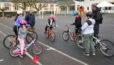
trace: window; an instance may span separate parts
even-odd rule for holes
[[[87,7],[87,10],[89,10],[89,7]]]
[[[18,6],[16,4],[15,6],[15,10],[18,10]]]
[[[106,8],[105,6],[105,10],[108,10],[107,6]]]
[[[7,10],[8,12],[9,10],[9,3],[7,3],[6,2],[5,7]]]
[[[60,6],[61,10],[65,11],[63,10],[65,10],[65,6],[61,6],[61,8]]]
[[[113,8],[109,7],[109,11],[110,10]]]
[[[55,5],[50,5],[50,7],[53,7]]]
[[[70,6],[70,11],[74,11],[75,10],[75,6]]]

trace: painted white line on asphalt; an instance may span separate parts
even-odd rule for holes
[[[0,59],[0,62],[3,62],[4,60],[5,59]]]
[[[11,30],[14,30],[12,28],[8,26],[1,23],[0,24],[6,27]]]
[[[24,53],[30,58],[33,59],[33,58],[28,52]],[[6,34],[1,31],[0,32],[3,36],[6,36]],[[35,64],[42,65],[39,61],[38,61],[34,63],[37,63]]]
[[[57,52],[77,62],[78,62],[84,65],[89,65],[86,63],[82,61],[79,60],[79,59],[73,57],[67,54],[64,53],[48,45],[45,44],[39,41],[38,42],[44,46],[51,49],[52,50],[56,51]],[[5,27],[8,27],[10,30],[11,28],[3,24],[2,25],[4,25]],[[1,23],[0,23],[1,24]]]
[[[39,41],[38,41],[40,44],[48,48],[50,49],[48,50],[53,50],[67,57],[71,59],[84,65],[88,65],[88,64],[82,61],[80,61],[80,60],[73,57],[60,51],[50,46],[43,43]]]

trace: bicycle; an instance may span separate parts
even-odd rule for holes
[[[105,56],[111,57],[114,56],[114,44],[110,41],[106,39],[102,39],[102,40],[97,38],[93,36],[94,41],[93,39],[94,46],[96,50],[100,50],[101,53]],[[82,43],[81,43],[84,49],[84,40],[82,40]],[[82,37],[83,39],[83,34]],[[80,43],[79,42],[79,44],[80,44]]]
[[[94,45],[95,49],[96,49],[100,50],[103,55],[107,56],[111,56],[111,58],[114,54],[114,44],[110,41],[106,39],[103,39],[101,40],[93,36],[93,37],[95,41],[94,40]]]
[[[43,49],[36,41],[35,38],[34,41],[33,39],[31,43],[30,41],[30,43],[25,45],[24,54],[28,51],[26,50],[31,47],[32,46],[33,46],[32,49],[32,53],[36,55],[40,55],[42,53]],[[18,44],[17,46],[10,49],[10,55],[13,57],[17,57],[21,54],[20,51],[21,53],[20,49],[20,45]]]
[[[9,49],[16,46],[18,42],[17,37],[16,35],[8,35],[4,38],[3,42],[3,46],[8,49]],[[37,40],[38,38],[38,36],[36,32],[31,31],[30,32],[28,28],[26,28],[28,32],[26,36],[26,39],[25,39],[29,44],[32,40],[32,36],[33,37]]]
[[[50,29],[50,27],[48,27],[47,30],[48,31],[44,34],[46,34],[46,38],[50,39],[50,41],[55,42],[56,35],[54,31],[54,28]]]
[[[74,40],[75,45],[79,47],[80,48],[84,49],[84,48],[82,44],[82,39],[83,41],[82,35],[78,33],[76,35],[75,32],[71,30],[69,26],[68,25],[64,25],[67,27],[67,30],[63,32],[63,35],[62,36],[64,41],[68,41],[69,39],[70,38],[73,42]],[[74,28],[72,29],[74,30]]]

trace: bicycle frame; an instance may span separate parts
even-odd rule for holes
[[[93,36],[94,40],[95,38],[95,43],[93,44],[97,45],[95,44],[99,44],[100,47],[104,45],[99,41],[102,41],[97,38]]]
[[[67,24],[66,26],[68,29],[69,34],[71,39],[73,40],[76,39],[76,35],[74,31],[73,33]]]
[[[33,40],[32,42],[25,47],[25,49],[27,49],[31,46],[32,46],[33,44],[36,49],[37,51],[38,49],[38,48],[35,43],[36,40]],[[19,47],[15,50],[19,50],[15,53],[18,54],[20,50],[20,47]],[[25,54],[27,51],[24,51]]]
[[[53,28],[49,30],[48,29],[48,34],[49,36],[53,36],[52,33],[54,32],[54,28]]]
[[[35,43],[35,40],[34,40],[24,48],[28,49],[30,46],[34,45],[35,48],[38,49]]]

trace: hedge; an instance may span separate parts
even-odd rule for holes
[[[16,12],[4,12],[4,16],[15,16],[16,14]],[[53,13],[54,14],[53,10],[52,12],[50,11],[45,11],[43,14],[45,15]],[[2,12],[0,12],[0,17],[2,17]],[[35,11],[34,13],[36,14],[38,12]],[[29,13],[29,11],[26,11],[26,13]],[[41,11],[40,14],[42,13]]]

